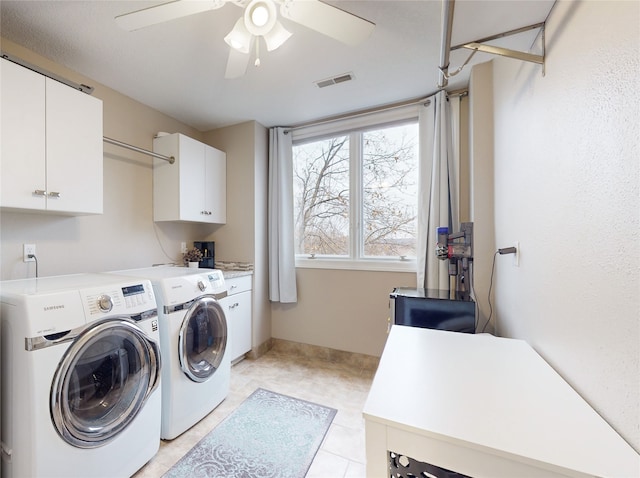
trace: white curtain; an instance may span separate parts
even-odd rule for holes
[[[450,282],[448,271],[448,261],[439,260],[435,254],[437,238],[437,228],[441,226],[449,226],[450,232],[459,231],[459,98],[448,99],[445,91],[440,91],[430,99],[429,104],[420,108],[419,117],[420,152],[419,167],[418,216],[418,241],[417,286],[431,289],[450,290]]]
[[[269,146],[269,193],[268,211],[269,217],[268,224],[269,246],[269,297],[271,301],[285,303],[297,303],[293,217],[293,179],[292,146],[291,134],[286,134],[284,128],[271,128]]]

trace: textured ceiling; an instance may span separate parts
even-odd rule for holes
[[[261,67],[249,66],[244,77],[230,80],[224,78],[229,48],[223,40],[243,11],[231,2],[219,9],[178,19],[132,32],[122,30],[114,21],[115,16],[164,2],[150,1],[19,1],[1,0],[0,4],[1,36],[202,131],[255,119],[265,126],[291,125],[339,114],[420,97],[437,91],[440,55],[442,2],[434,0],[394,0],[326,1],[375,23],[376,27],[367,41],[357,47],[350,47],[285,19],[280,21],[294,34],[280,49],[261,54]],[[452,46],[543,21],[553,5],[553,0],[521,1],[457,0],[455,6]],[[537,30],[500,40],[499,44],[527,51],[533,46]],[[448,91],[467,86],[470,65],[492,59],[490,55],[478,52],[465,70],[450,80]],[[314,82],[348,72],[355,76],[353,81],[319,89]],[[469,55],[469,50],[452,51],[450,71],[455,71]]]

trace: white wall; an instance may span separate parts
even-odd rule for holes
[[[498,257],[495,295],[499,335],[526,339],[635,449],[640,451],[640,144],[640,69],[639,64],[640,2],[561,2],[557,3],[547,24],[546,74],[542,76],[541,67],[503,58],[493,61],[495,137],[495,225],[496,247],[504,247],[520,240],[521,252],[520,267],[514,267],[509,256]]]
[[[389,317],[389,295],[395,287],[416,287],[416,273],[381,272],[298,268],[296,272],[298,296],[298,302],[294,304],[285,304],[273,303],[272,308],[272,333],[274,338],[314,345],[345,351],[375,356],[381,356],[387,336],[387,321]]]
[[[216,241],[216,260],[250,262],[254,264],[253,287],[253,304],[252,345],[255,350],[266,344],[271,337],[271,306],[268,299],[267,221],[268,147],[268,129],[254,121],[240,124],[208,132],[204,136],[204,141],[227,152],[227,224],[216,231],[208,239]]]
[[[471,73],[469,87],[469,134],[472,139],[469,148],[470,178],[469,182],[470,216],[474,224],[473,288],[477,307],[477,332],[494,333],[494,322],[488,300],[493,255],[495,250],[494,200],[494,183],[493,179],[494,161],[494,128],[492,112],[493,94],[492,65],[490,62],[475,66]]]

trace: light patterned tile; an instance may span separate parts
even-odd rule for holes
[[[273,349],[257,359],[246,359],[232,366],[230,393],[227,398],[213,411],[190,430],[173,440],[161,442],[159,453],[136,474],[134,478],[159,478],[204,436],[232,412],[257,388],[263,388],[335,408],[338,412],[309,471],[307,478],[363,478],[365,474],[364,422],[362,412],[377,363],[377,358],[329,350],[318,347],[276,340]]]
[[[366,463],[365,446],[365,438],[364,427],[356,429],[350,428],[335,424],[332,424],[324,443],[322,449],[326,451],[342,457],[348,460],[362,463]]]
[[[349,461],[339,456],[327,452],[320,449],[316,455],[312,464],[307,473],[306,478],[343,478],[348,469]]]
[[[366,478],[366,464],[350,461],[344,478]]]
[[[149,462],[135,474],[134,473],[133,478],[156,478],[161,476],[168,471],[170,467],[163,464],[154,459]]]

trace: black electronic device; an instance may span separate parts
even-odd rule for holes
[[[468,293],[416,288],[395,288],[390,295],[390,320],[391,324],[403,325],[467,333],[475,333],[476,326],[475,303],[470,297]]]
[[[215,268],[215,242],[211,241],[194,241],[194,247],[200,250],[203,256],[203,257],[199,264],[199,268],[209,268],[211,269]]]

